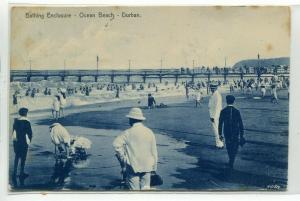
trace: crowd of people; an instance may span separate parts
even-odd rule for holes
[[[66,101],[70,98],[74,100],[78,97],[78,100],[83,99],[83,101],[88,101],[89,97],[93,97],[89,100],[94,100],[99,99],[101,102],[101,98],[112,100],[113,99],[118,99],[122,100],[134,96],[138,97],[141,94],[164,94],[168,91],[173,94],[177,95],[186,86],[199,89],[204,85],[205,87],[204,81],[196,83],[195,87],[185,82],[183,82],[172,84],[167,81],[163,83],[156,83],[152,82],[146,83],[80,83],[82,84],[74,83],[68,85],[67,83],[65,87],[54,87],[56,86],[48,87],[36,86],[34,87],[25,85],[21,82],[21,86],[15,87],[12,94],[12,104],[15,112],[17,112],[20,107],[29,107],[40,104],[43,105],[46,103],[46,98],[52,102],[47,101],[48,105],[42,106],[39,106],[39,109],[46,109],[51,108],[53,120],[64,116],[64,108],[72,105],[70,101]],[[153,108],[152,103],[155,103],[155,98],[154,101],[150,101],[151,108]],[[32,96],[27,94],[35,94]],[[38,85],[33,83],[32,85]]]
[[[211,93],[208,104],[209,114],[213,135],[215,139],[215,146],[219,149],[226,147],[229,160],[228,167],[233,170],[235,158],[237,154],[239,146],[243,146],[246,142],[244,135],[244,129],[242,116],[239,110],[234,107],[235,98],[233,94],[237,91],[249,95],[254,91],[261,91],[261,96],[265,98],[268,88],[272,95],[271,102],[278,103],[277,89],[286,88],[290,87],[288,78],[279,78],[275,76],[270,79],[262,79],[234,80],[230,85],[230,95],[226,96],[227,107],[223,108],[222,103],[222,97],[219,88],[229,83],[219,81],[208,83],[202,82],[194,83],[182,82],[181,85],[185,87],[185,95],[188,100],[190,97],[190,90],[194,91],[196,107],[199,106],[203,97],[203,91],[208,85]],[[132,190],[150,190],[152,176],[157,170],[158,155],[157,151],[155,135],[151,129],[146,127],[143,123],[145,119],[141,108],[132,108],[129,112],[127,116],[129,122],[130,128],[126,130],[114,140],[113,144],[116,154],[121,166],[128,188]],[[81,148],[90,148],[89,140],[82,138],[76,142],[70,135],[67,130],[62,124],[58,123],[58,119],[64,116],[64,109],[67,103],[67,97],[79,92],[88,96],[94,87],[98,90],[107,90],[116,91],[116,98],[119,98],[121,91],[126,91],[129,84],[99,84],[92,86],[81,86],[77,89],[76,87],[58,88],[53,103],[52,112],[53,118],[56,122],[50,126],[50,132],[52,141],[55,146],[55,154],[64,152],[67,158],[72,157],[72,144],[81,144]],[[21,161],[20,177],[27,178],[28,174],[24,172],[27,151],[33,137],[31,126],[27,117],[28,109],[23,107],[19,109],[20,118],[14,120],[13,129],[13,143],[15,155],[13,174],[13,179],[16,179],[18,164]],[[153,109],[158,106],[153,94],[148,93],[148,108]],[[131,90],[144,90],[145,84],[131,84]],[[28,89],[25,94],[34,94],[39,93],[38,89]],[[51,96],[51,90],[47,87],[44,91],[44,95]],[[149,83],[148,88],[154,88],[158,91],[158,86],[153,83]],[[13,95],[13,103],[17,102],[17,91]],[[175,87],[180,86],[176,82]]]
[[[254,91],[255,92],[259,92],[261,94],[261,98],[265,98],[268,93],[271,97],[271,102],[274,103],[278,104],[278,98],[277,91],[281,89],[287,89],[289,92],[289,78],[283,77],[279,77],[275,75],[276,76],[274,76],[270,78],[262,78],[256,79],[252,78],[252,79],[233,81],[234,82],[230,84],[230,92],[232,93],[236,91],[238,91],[249,96],[253,96]]]

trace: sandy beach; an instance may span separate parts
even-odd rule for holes
[[[128,100],[82,106],[76,107],[76,113],[74,108],[66,108],[66,117],[59,120],[65,126],[72,135],[82,136],[86,137],[92,141],[92,147],[89,151],[90,156],[84,164],[78,164],[72,167],[63,185],[49,185],[50,179],[53,175],[55,162],[54,155],[54,147],[51,143],[48,126],[52,123],[50,111],[44,110],[29,114],[33,129],[34,137],[30,147],[25,171],[30,175],[21,189],[11,187],[13,191],[30,189],[35,191],[70,190],[86,190],[95,191],[112,190],[116,191],[123,190],[121,184],[120,166],[114,155],[112,140],[125,129],[129,127],[128,120],[125,116],[131,107],[138,106],[142,108],[147,119],[144,124],[154,130],[157,140],[159,159],[158,172],[164,179],[163,185],[154,188],[158,190],[194,190],[198,191],[217,190],[284,190],[287,186],[288,134],[288,102],[285,90],[279,91],[280,104],[276,105],[271,103],[269,97],[262,99],[254,99],[242,94],[236,93],[236,107],[240,109],[244,120],[245,128],[245,136],[247,143],[238,153],[234,171],[230,174],[226,173],[227,154],[226,149],[216,149],[214,145],[214,138],[209,121],[209,115],[207,106],[208,98],[204,98],[200,108],[195,108],[194,99],[186,100],[185,96],[169,97],[158,97],[157,102],[163,102],[169,107],[150,110],[145,108],[146,101]],[[12,146],[10,146],[10,176],[12,171],[13,153]],[[223,93],[223,107],[225,97]]]

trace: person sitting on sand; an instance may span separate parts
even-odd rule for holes
[[[56,95],[53,101],[52,109],[52,113],[53,119],[54,119],[58,120],[60,108],[60,96]]]
[[[167,108],[169,106],[165,105],[167,104],[161,103],[157,106],[155,107],[160,108]]]
[[[57,152],[57,148],[60,153],[62,153],[64,150],[68,158],[70,154],[70,149],[69,151],[71,141],[71,137],[68,131],[59,123],[54,123],[49,127],[50,129],[50,134],[52,142],[55,146],[55,155]]]
[[[118,158],[125,168],[126,174],[126,183],[130,190],[149,190],[151,182],[151,172],[156,171],[158,158],[157,153],[156,141],[154,133],[148,128],[143,125],[142,121],[146,119],[143,114],[140,108],[132,108],[127,116],[129,119],[130,128],[126,130],[114,140],[113,145],[116,152]]]

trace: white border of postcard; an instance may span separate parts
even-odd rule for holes
[[[0,0],[0,38],[1,44],[0,48],[1,52],[0,89],[1,120],[0,127],[0,145],[1,149],[0,154],[0,200],[9,200],[13,201],[18,200],[49,200],[53,201],[59,199],[74,201],[77,200],[118,200],[122,199],[135,201],[143,199],[150,200],[188,200],[199,200],[199,198],[205,200],[232,200],[232,196],[233,192],[229,193],[204,193],[193,193],[189,192],[177,194],[178,193],[156,193],[152,194],[136,193],[83,193],[54,193],[46,194],[42,192],[37,194],[27,193],[20,193],[8,195],[7,183],[8,179],[7,170],[7,163],[2,161],[7,161],[7,137],[8,124],[7,120],[8,116],[8,110],[6,106],[8,101],[9,69],[9,37],[9,7],[12,4],[46,4],[65,5],[76,4],[77,6],[92,5],[172,5],[297,5],[292,7],[292,14],[291,63],[291,89],[289,131],[289,162],[288,191],[285,193],[259,193],[255,192],[251,193],[235,192],[234,200],[251,200],[259,198],[264,200],[269,199],[276,200],[280,199],[299,200],[298,196],[286,196],[286,194],[295,193],[300,193],[300,158],[298,153],[300,153],[300,126],[299,122],[300,116],[300,93],[299,89],[300,85],[300,58],[299,54],[300,50],[300,2],[296,0],[266,0],[262,1],[256,0],[222,0],[213,0],[209,1],[201,0],[189,0],[185,1],[175,0],[134,1],[130,0],[86,0],[84,1],[76,0]]]

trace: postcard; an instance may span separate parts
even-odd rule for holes
[[[8,188],[11,193],[44,191],[55,192],[117,192],[144,191],[148,192],[255,191],[286,191],[288,187],[288,166],[290,59],[290,7],[283,6],[78,6],[15,6],[11,7],[10,42],[9,130],[9,177]]]

